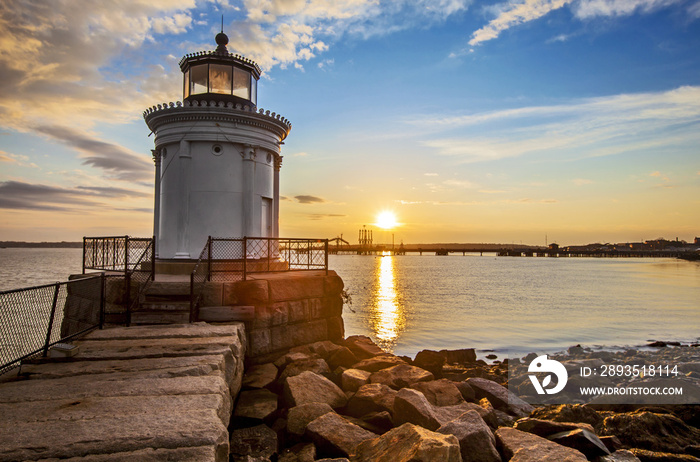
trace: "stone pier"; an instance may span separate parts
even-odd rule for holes
[[[216,326],[203,323],[194,324],[113,328],[93,332],[73,344],[79,345],[79,354],[66,363],[57,361],[22,365],[20,376],[15,372],[3,376],[0,391],[0,461],[65,459],[97,462],[175,460],[227,461],[229,456],[229,438],[228,427],[234,400],[240,390],[247,342],[243,322]]]

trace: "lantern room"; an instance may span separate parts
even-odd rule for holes
[[[194,98],[198,98],[205,95],[219,101],[230,101],[250,105],[254,108],[257,106],[257,84],[261,71],[257,64],[241,56],[229,53],[226,47],[229,38],[223,32],[216,35],[217,49],[212,52],[201,52],[186,55],[180,62],[180,67],[183,73],[183,100],[187,101]]]

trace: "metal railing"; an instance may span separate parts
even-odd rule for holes
[[[126,326],[131,325],[131,313],[140,301],[142,295],[149,286],[155,277],[155,237],[149,238],[134,238],[127,236],[111,236],[107,237],[83,237],[83,275],[86,269],[119,272],[123,273],[125,284]],[[135,284],[139,288],[136,293],[132,295],[132,288]]]
[[[249,274],[256,273],[313,270],[328,270],[328,239],[302,239],[259,237],[227,238],[214,238],[209,236],[190,278],[190,322],[196,321],[206,281],[232,282],[246,280]]]
[[[50,348],[58,343],[78,337],[104,324],[104,306],[105,276],[102,272],[100,275],[86,277],[70,281],[0,292],[0,374],[18,366],[23,360],[40,355],[47,356]]]
[[[86,269],[91,269],[105,271],[116,271],[125,272],[136,268],[141,262],[143,255],[148,248],[151,248],[153,255],[155,251],[153,244],[155,238],[135,238],[127,236],[110,236],[106,237],[83,237],[83,261],[82,266],[84,274]]]

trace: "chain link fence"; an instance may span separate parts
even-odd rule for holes
[[[89,276],[65,282],[0,292],[0,374],[18,366],[22,360],[39,355],[47,356],[50,347],[56,344],[79,336],[103,325],[104,319],[104,296],[105,276],[101,274],[96,276]]]

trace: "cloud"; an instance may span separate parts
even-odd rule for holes
[[[588,185],[593,183],[593,180],[587,179],[583,179],[579,178],[577,179],[573,179],[572,182],[577,186],[581,186]]]
[[[468,43],[472,46],[476,45],[482,42],[497,38],[503,31],[526,22],[538,19],[552,11],[561,8],[574,0],[525,0],[524,2],[518,3],[510,3],[503,5],[501,10],[496,18],[490,21],[487,25],[473,33],[472,37]]]
[[[302,204],[323,203],[327,201],[319,197],[310,195],[298,195],[293,197],[300,203]]]
[[[647,13],[675,4],[682,3],[682,0],[581,0],[574,9],[576,16],[582,19],[587,19],[602,16],[608,17],[613,16],[625,16],[640,12]]]
[[[440,175],[437,173],[424,173],[424,176],[432,177],[436,177]]]
[[[4,209],[50,211],[69,211],[87,207],[93,208],[101,204],[96,200],[100,198],[129,197],[140,198],[149,195],[140,191],[125,189],[121,188],[81,186],[72,189],[41,184],[34,184],[16,181],[0,182],[0,208]]]
[[[568,101],[558,105],[526,107],[484,113],[452,116],[423,116],[415,120],[407,120],[407,124],[419,126],[436,133],[432,136],[426,135],[421,143],[443,155],[457,157],[462,162],[475,162],[490,161],[526,155],[555,154],[557,160],[614,155],[627,152],[695,145],[700,141],[697,126],[700,122],[700,87],[685,86],[674,90],[655,93],[626,94]],[[510,134],[506,139],[502,136],[504,129]]]
[[[308,219],[313,220],[320,220],[328,218],[334,218],[345,217],[348,215],[340,214],[332,214],[328,213],[330,214],[308,214],[306,215]]]
[[[229,33],[231,42],[229,47],[256,61],[265,70],[274,66],[303,68],[303,62],[308,61],[329,49],[330,45],[345,35],[355,36],[364,39],[374,36],[391,34],[414,27],[428,27],[467,10],[473,0],[394,0],[388,2],[373,0],[243,0],[241,12],[246,18],[235,21],[225,28]],[[322,68],[333,64],[333,60],[321,60],[317,65]]]
[[[539,19],[553,11],[568,6],[572,9],[575,16],[581,20],[587,20],[598,17],[615,17],[626,16],[637,13],[649,13],[676,4],[683,4],[686,0],[545,0],[522,0],[518,1],[511,1],[490,7],[484,7],[485,10],[495,11],[496,15],[488,24],[472,33],[469,45],[474,46],[496,38],[504,31],[522,24]],[[688,7],[688,13],[694,17],[700,17],[700,8],[699,3]],[[549,40],[548,43],[567,40],[570,36],[562,34]]]
[[[29,157],[23,155],[19,155],[8,153],[4,151],[0,150],[0,162],[3,162],[19,166],[37,168],[39,167],[34,163],[29,161]]]
[[[36,126],[36,131],[65,144],[81,152],[80,158],[83,159],[83,163],[105,171],[111,177],[122,180],[136,181],[151,178],[153,169],[152,164],[141,156],[123,147],[94,138],[87,134],[71,128],[63,126],[51,125],[53,126]]]

